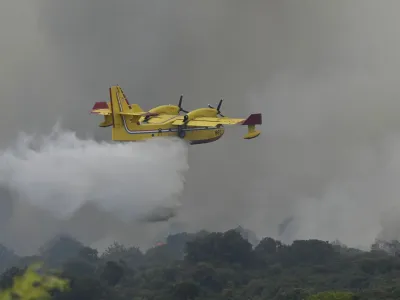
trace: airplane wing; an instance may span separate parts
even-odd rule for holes
[[[96,102],[93,107],[91,111],[91,113],[96,114],[107,116],[107,115],[111,115],[112,112],[111,111],[110,103],[104,102]],[[126,116],[157,116],[157,114],[150,113],[146,112],[119,112],[118,114]]]
[[[93,107],[91,111],[92,114],[97,114],[107,116],[107,115],[111,115],[111,110],[109,104],[110,103],[104,102],[96,102]]]
[[[244,125],[248,126],[248,131],[244,138],[247,139],[251,139],[256,137],[260,135],[260,131],[255,129],[255,125],[262,125],[262,116],[261,112],[256,114],[252,114],[246,119],[242,119],[223,117],[198,117],[191,120],[185,123],[183,119],[184,118],[176,120],[171,124],[179,126],[180,125],[185,125],[191,127],[203,126],[208,127],[220,125]]]
[[[118,114],[125,116],[156,116],[159,114],[154,113],[144,112],[119,112]]]
[[[224,125],[258,125],[262,124],[262,118],[261,114],[252,114],[246,119],[235,118],[221,117],[199,117],[189,121],[185,124],[188,126],[215,126],[219,124]],[[182,117],[171,124],[176,125],[184,125],[185,123]]]

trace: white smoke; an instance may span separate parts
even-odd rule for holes
[[[179,205],[178,198],[184,187],[184,172],[188,169],[187,158],[187,148],[181,141],[173,139],[159,139],[141,143],[110,143],[78,138],[74,132],[63,131],[57,125],[50,135],[37,137],[24,134],[19,137],[14,147],[9,148],[0,154],[0,184],[16,193],[22,199],[33,205],[49,212],[57,218],[65,220],[73,216],[81,207],[90,202],[102,210],[113,214],[122,220],[131,221],[162,207],[172,208]]]
[[[353,65],[347,68],[335,69],[322,65],[314,72],[307,73],[294,68],[280,74],[269,81],[266,91],[250,96],[252,107],[259,107],[264,113],[263,134],[258,141],[260,145],[258,155],[263,155],[254,175],[255,179],[252,185],[251,198],[258,211],[249,218],[249,227],[258,229],[258,233],[263,234],[264,227],[259,226],[262,222],[279,223],[288,218],[292,219],[283,236],[278,236],[276,226],[272,227],[269,234],[288,242],[298,239],[316,238],[331,241],[337,239],[349,246],[367,248],[379,237],[386,239],[399,239],[398,214],[400,210],[399,190],[400,174],[400,120],[397,115],[400,109],[398,98],[398,83],[391,72],[382,72],[378,78]]]

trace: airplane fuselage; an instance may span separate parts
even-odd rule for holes
[[[130,117],[122,116],[122,124],[115,125],[114,130],[112,132],[112,140],[117,141],[141,141],[157,137],[179,137],[185,140],[192,145],[208,143],[216,141],[221,138],[225,130],[222,125],[209,127],[200,126],[198,127],[175,126],[171,124],[176,120],[183,117],[178,115],[173,116],[169,116],[166,120],[164,116],[152,117],[147,121],[142,117],[137,124],[131,122]]]

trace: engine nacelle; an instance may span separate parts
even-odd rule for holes
[[[194,119],[201,117],[216,117],[218,112],[217,111],[216,109],[210,108],[200,108],[190,112],[184,116],[184,122],[187,122]]]
[[[178,115],[179,113],[179,107],[175,105],[162,105],[151,109],[151,110],[147,111],[152,114],[161,114]]]

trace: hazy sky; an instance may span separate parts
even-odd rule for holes
[[[192,109],[225,99],[223,113],[240,118],[252,112],[263,112],[263,135],[257,140],[243,141],[244,128],[228,128],[225,138],[213,144],[191,147],[189,153],[189,172],[187,176],[182,208],[177,217],[185,229],[224,229],[241,224],[254,230],[260,235],[277,236],[278,226],[286,217],[295,216],[284,239],[312,237],[341,240],[352,245],[368,245],[384,228],[387,235],[398,225],[387,221],[385,213],[399,207],[397,183],[400,176],[396,163],[400,122],[398,116],[400,109],[398,82],[400,56],[397,12],[400,5],[397,1],[355,0],[351,1],[267,0],[238,1],[232,0],[146,0],[141,1],[69,0],[6,0],[0,15],[0,36],[2,40],[0,61],[2,71],[0,81],[0,122],[1,148],[7,147],[19,131],[47,132],[60,117],[65,128],[77,131],[78,135],[110,139],[110,130],[95,127],[101,120],[87,114],[94,102],[107,100],[109,84],[121,84],[130,102],[136,102],[146,109],[159,104],[176,103],[180,94],[184,93],[184,108]],[[149,240],[169,226],[152,224],[135,231],[148,233]],[[120,234],[135,239],[130,227]],[[96,222],[83,217],[90,225],[95,231]],[[26,216],[34,216],[31,208],[26,208]],[[25,229],[18,228],[21,237]]]

